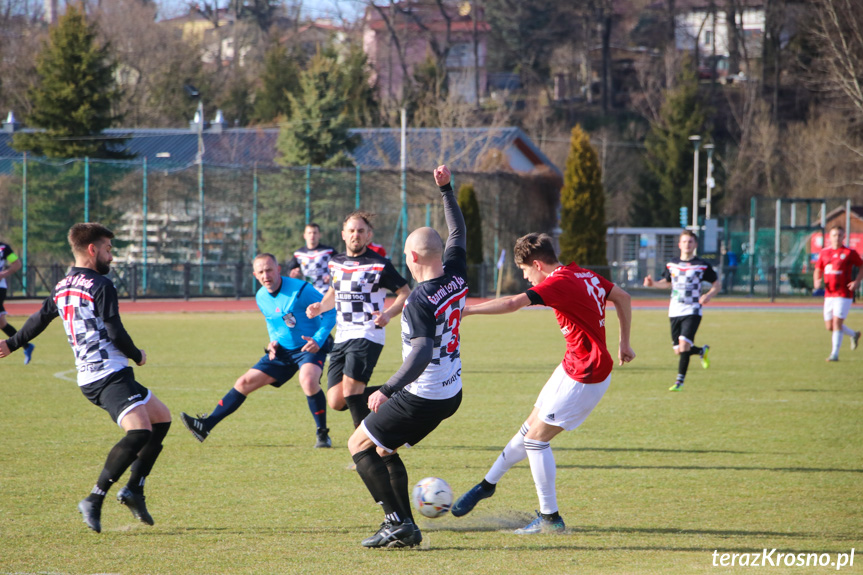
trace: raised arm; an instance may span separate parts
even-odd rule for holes
[[[635,353],[631,347],[630,342],[631,320],[631,297],[627,292],[615,285],[607,296],[607,301],[611,301],[614,305],[618,319],[619,327],[619,348],[618,355],[619,365],[632,361],[635,357]]]
[[[443,201],[445,216],[449,232],[449,236],[446,243],[445,249],[456,246],[466,250],[466,225],[463,215],[455,197],[451,182],[451,173],[446,165],[442,165],[435,169],[434,174],[435,181],[439,186]]]

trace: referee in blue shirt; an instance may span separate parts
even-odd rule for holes
[[[256,302],[266,320],[269,337],[266,353],[256,364],[237,380],[232,389],[222,398],[209,416],[192,417],[181,412],[181,421],[199,441],[203,442],[218,423],[239,408],[250,393],[266,385],[281,386],[298,372],[300,384],[307,397],[308,405],[317,426],[315,448],[332,447],[326,423],[326,397],[320,386],[323,365],[333,343],[330,333],[337,320],[333,309],[313,319],[308,319],[304,309],[313,303],[321,301],[322,295],[307,282],[281,275],[281,268],[273,254],[264,253],[254,257],[253,274],[262,286],[256,294]]]

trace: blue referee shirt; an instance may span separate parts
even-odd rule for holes
[[[281,285],[277,294],[272,294],[262,286],[256,293],[256,303],[266,320],[270,341],[277,341],[284,349],[293,350],[303,347],[306,342],[301,336],[312,337],[317,344],[322,347],[336,323],[336,313],[334,309],[324,313],[313,319],[306,317],[306,309],[310,304],[322,301],[323,295],[308,283],[302,280],[281,276]]]

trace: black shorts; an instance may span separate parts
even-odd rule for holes
[[[425,399],[403,390],[395,394],[380,407],[377,412],[370,413],[361,423],[367,436],[379,447],[392,451],[403,445],[413,446],[417,444],[437,427],[441,422],[454,414],[459,408],[462,398],[461,390],[451,398],[440,400]]]
[[[679,345],[679,338],[683,337],[694,345],[695,336],[701,320],[701,315],[694,314],[692,315],[674,317],[670,318],[672,343],[675,346]]]
[[[360,382],[368,383],[384,346],[363,338],[358,338],[335,344],[330,354],[328,372],[328,389],[340,384],[344,375]]]
[[[106,410],[119,426],[123,417],[132,409],[140,405],[146,404],[152,396],[151,392],[135,380],[132,367],[127,367],[95,382],[80,387],[81,391],[91,403]]]
[[[7,292],[7,288],[0,288],[0,314],[2,314],[6,313],[6,311],[3,304],[6,298]]]
[[[269,354],[264,355],[252,368],[262,372],[276,380],[271,385],[278,388],[293,377],[303,364],[313,363],[322,368],[333,343],[332,337],[328,336],[324,344],[317,353],[305,352],[300,349],[288,350],[280,346],[273,361],[269,359]]]

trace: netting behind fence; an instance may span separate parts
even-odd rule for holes
[[[403,240],[408,231],[427,224],[447,236],[439,192],[430,172],[407,172],[391,171],[360,172],[354,169],[322,169],[306,167],[261,170],[207,165],[148,168],[142,160],[124,162],[77,160],[60,163],[0,159],[0,237],[12,243],[18,253],[26,253],[28,267],[33,270],[21,283],[30,294],[43,293],[52,265],[67,266],[72,261],[64,238],[69,227],[78,221],[100,221],[115,230],[115,263],[120,279],[134,272],[137,296],[182,295],[183,289],[191,289],[191,295],[232,295],[247,282],[235,280],[232,270],[249,263],[256,252],[269,251],[285,262],[302,242],[303,227],[309,220],[321,225],[321,242],[342,251],[341,226],[345,216],[357,208],[374,213],[374,240],[384,246],[396,265],[402,265]],[[556,176],[501,173],[455,173],[454,185],[474,184],[482,219],[484,262],[474,274],[483,292],[494,291],[494,265],[500,249],[510,250],[516,238],[531,231],[550,231],[556,226],[560,181]],[[507,256],[504,289],[522,285],[520,276]],[[407,222],[402,221],[402,194],[406,199]]]

